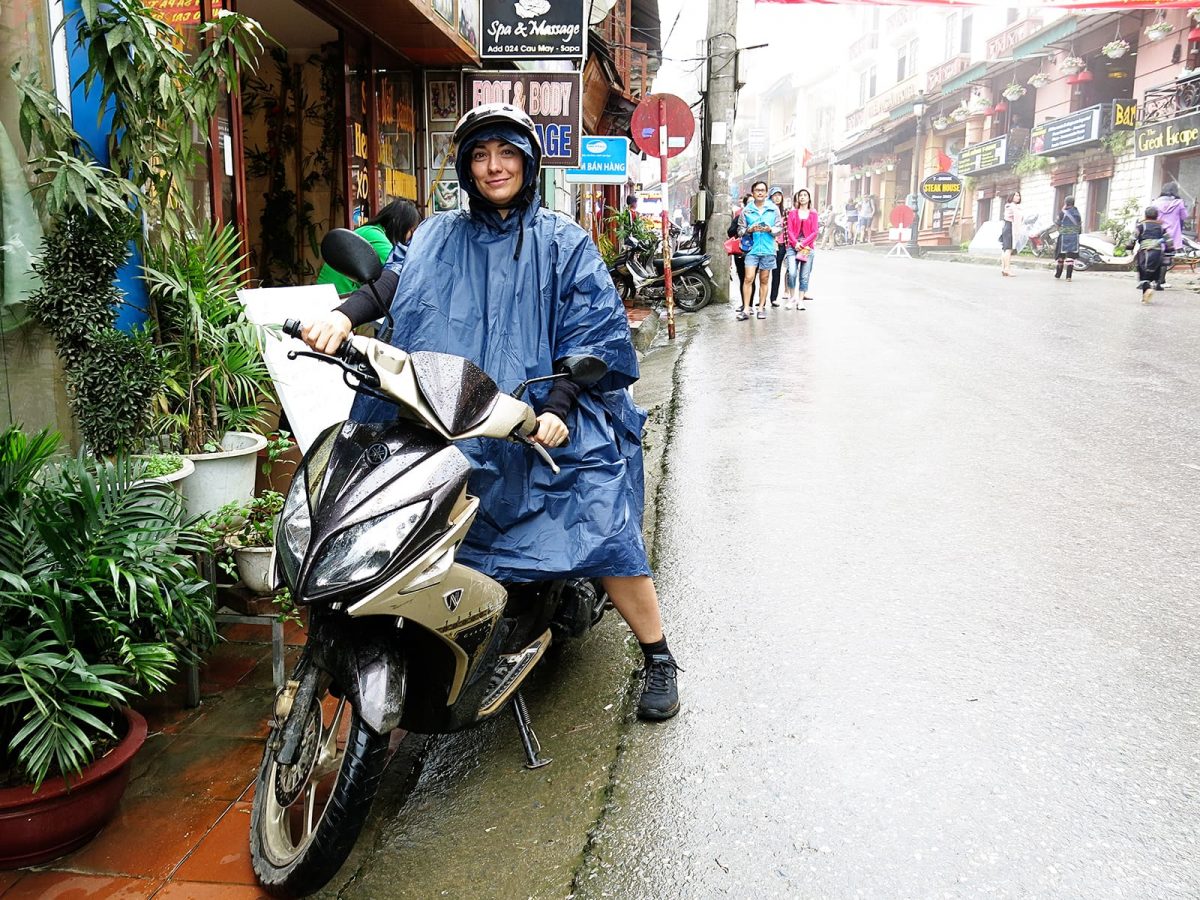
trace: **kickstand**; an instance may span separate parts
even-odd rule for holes
[[[526,768],[531,770],[540,768],[550,764],[553,760],[541,756],[541,746],[532,728],[527,707],[522,693],[519,689],[514,695],[511,704],[527,760]]]

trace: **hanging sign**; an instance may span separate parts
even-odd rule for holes
[[[582,72],[468,71],[464,71],[462,96],[467,110],[488,103],[508,103],[523,109],[534,121],[543,149],[543,166],[557,168],[578,168],[580,163],[580,143],[583,139],[581,114]]]
[[[1030,152],[1036,154],[1051,154],[1066,148],[1095,141],[1101,137],[1101,116],[1102,106],[1097,105],[1036,126],[1030,130]]]
[[[961,175],[969,175],[1004,166],[1008,164],[1008,135],[963,148],[959,153],[957,159],[957,172]]]
[[[566,182],[598,184],[626,184],[628,176],[629,138],[610,136],[602,137],[588,136],[582,139],[580,167],[565,171]]]
[[[1126,100],[1119,99],[1113,101],[1110,130],[1114,131],[1123,130],[1131,130],[1136,128],[1137,122],[1138,105],[1137,101],[1132,99]]]
[[[1200,147],[1200,113],[1192,113],[1165,121],[1142,126],[1136,129],[1134,139],[1136,157],[1141,158],[1164,154],[1176,153],[1192,150]]]
[[[920,187],[921,194],[929,201],[937,203],[948,203],[957,200],[961,195],[963,184],[962,180],[950,172],[938,172],[926,178],[922,183]]]
[[[482,0],[483,20],[479,51],[480,57],[486,59],[583,59],[585,18],[583,0]]]

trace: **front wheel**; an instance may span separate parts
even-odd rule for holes
[[[689,272],[677,277],[673,286],[674,302],[682,311],[693,312],[701,309],[711,301],[711,288],[707,279],[694,272]]]
[[[364,824],[386,762],[388,736],[372,732],[348,702],[330,692],[330,678],[322,672],[317,693],[307,715],[297,763],[291,766],[279,766],[273,746],[278,730],[270,734],[256,783],[250,823],[250,848],[254,871],[266,891],[281,896],[301,896],[318,890],[334,876],[348,856]]]

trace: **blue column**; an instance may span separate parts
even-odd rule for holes
[[[64,0],[64,13],[68,17],[65,30],[68,53],[68,64],[71,82],[71,114],[74,127],[94,151],[98,162],[104,165],[108,164],[107,138],[111,130],[111,112],[99,119],[99,98],[87,94],[82,86],[75,83],[87,72],[88,63],[86,51],[77,45],[78,27],[81,20],[80,0]],[[125,300],[117,309],[117,327],[127,331],[148,319],[148,297],[144,282],[140,279],[141,256],[136,244],[130,242],[131,258],[118,272],[116,280],[118,286],[125,294]]]

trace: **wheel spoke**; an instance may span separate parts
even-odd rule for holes
[[[339,757],[337,744],[346,703],[342,698],[335,712],[327,732],[323,733],[313,774],[314,778],[324,774],[336,768],[336,764]]]
[[[305,792],[305,804],[304,817],[305,817],[303,838],[306,842],[312,834],[315,826],[314,819],[314,814],[316,802],[316,783],[310,782]]]

